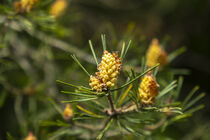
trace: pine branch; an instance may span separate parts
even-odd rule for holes
[[[108,100],[111,108],[111,112],[115,113],[116,111],[114,107],[114,106],[111,94],[109,93],[107,97]]]
[[[136,104],[133,103],[129,104],[129,105],[118,108],[115,109],[115,112],[113,112],[110,108],[106,109],[105,108],[105,113],[110,116],[120,115],[132,112],[137,112],[139,108],[140,110],[141,108],[142,107],[137,107]]]

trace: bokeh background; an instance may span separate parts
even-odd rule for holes
[[[4,139],[7,131],[16,137],[22,137],[18,132],[18,119],[15,118],[15,110],[14,106],[18,106],[18,101],[15,101],[20,92],[26,92],[21,100],[24,102],[20,106],[27,108],[28,100],[28,94],[32,93],[37,99],[37,103],[40,103],[37,108],[48,106],[41,103],[45,101],[43,97],[47,94],[53,97],[59,93],[59,87],[54,80],[60,79],[78,84],[86,84],[83,82],[89,79],[80,70],[70,57],[72,53],[76,54],[81,61],[90,71],[94,71],[93,59],[90,58],[91,52],[88,46],[88,40],[92,40],[98,56],[101,56],[102,48],[100,37],[101,33],[106,34],[108,47],[112,50],[120,50],[122,40],[127,41],[132,40],[132,45],[128,53],[127,59],[130,65],[139,66],[143,56],[151,40],[155,37],[159,39],[169,53],[181,47],[185,46],[188,50],[173,61],[169,66],[175,69],[183,69],[184,83],[181,93],[181,98],[186,97],[186,94],[196,85],[200,86],[199,92],[206,92],[206,96],[199,103],[205,104],[205,108],[196,113],[188,121],[178,123],[169,127],[164,134],[171,139],[209,139],[210,123],[210,102],[210,89],[209,85],[210,73],[210,51],[209,47],[210,19],[210,0],[156,0],[77,0],[68,1],[68,6],[64,13],[54,21],[50,20],[46,23],[46,17],[53,0],[47,0],[38,4],[28,16],[34,25],[26,26],[27,30],[19,30],[15,26],[14,29],[7,28],[1,24],[1,41],[6,39],[6,50],[3,42],[0,52],[1,61],[0,65],[1,73],[1,79],[0,94],[7,93],[6,97],[0,108],[0,139]],[[13,0],[1,0],[0,4],[5,5],[12,9]],[[44,19],[35,18],[43,15]],[[32,30],[36,30],[41,32],[32,32]],[[1,15],[5,15],[2,9]]]

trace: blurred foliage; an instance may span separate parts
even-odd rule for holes
[[[187,119],[194,112],[202,108],[203,105],[194,105],[204,94],[193,95],[199,90],[197,86],[188,94],[190,87],[185,88],[185,81],[182,89],[183,78],[178,76],[183,75],[192,81],[196,81],[198,77],[209,78],[209,58],[210,49],[205,48],[208,44],[209,21],[210,5],[209,1],[205,0],[198,1],[194,0],[179,1],[175,0],[170,1],[162,0],[157,1],[145,0],[138,1],[120,0],[93,1],[89,0],[67,0],[63,10],[58,10],[63,6],[59,6],[57,10],[62,12],[58,16],[52,15],[52,5],[54,5],[55,0],[38,0],[29,11],[23,12],[17,12],[14,8],[14,0],[1,0],[0,5],[0,115],[0,139],[6,139],[13,140],[26,138],[30,131],[39,139],[86,139],[89,135],[93,140],[97,135],[102,136],[107,129],[106,139],[111,139],[181,139],[209,139],[209,122],[208,118],[198,113],[195,117]],[[139,113],[136,115],[124,116],[121,121],[111,119],[107,126],[110,126],[111,131],[106,127],[101,132],[96,126],[100,125],[101,120],[96,118],[95,114],[105,115],[100,109],[100,102],[104,103],[108,108],[108,103],[104,98],[100,97],[99,102],[95,102],[90,101],[72,105],[74,112],[74,116],[81,116],[79,117],[73,117],[73,122],[63,119],[63,112],[65,105],[61,101],[72,101],[74,97],[70,94],[63,94],[59,91],[74,91],[73,87],[60,84],[56,84],[56,80],[61,80],[75,85],[88,86],[89,78],[71,58],[70,55],[74,54],[85,68],[93,74],[96,70],[95,62],[88,45],[88,40],[92,40],[96,56],[102,56],[103,49],[100,37],[101,33],[106,34],[106,42],[108,50],[121,51],[124,42],[132,41],[130,48],[123,61],[123,71],[118,80],[118,86],[124,84],[128,77],[131,79],[145,71],[144,66],[144,57],[148,46],[152,38],[156,37],[160,38],[160,42],[169,54],[171,61],[168,65],[157,74],[157,69],[153,71],[160,86],[160,94],[164,97],[159,97],[154,107],[148,108],[146,117],[141,115],[145,113]],[[158,120],[163,117],[166,113],[156,113],[157,110],[161,110],[170,96],[173,96],[175,104],[171,106],[179,107],[174,110],[182,114],[176,114],[165,122],[160,128],[150,131],[140,130],[143,134],[139,135],[140,128],[147,124],[155,123],[153,119]],[[177,67],[192,68],[198,73],[193,77],[187,76],[190,72],[186,69],[174,68],[175,63]],[[116,101],[118,97],[122,97],[126,89],[122,89],[112,96]],[[140,81],[133,84],[131,92],[135,93]],[[174,59],[179,55],[185,51],[184,45],[188,45],[186,54]],[[133,98],[129,96],[125,96],[123,100],[127,102]],[[85,123],[79,126],[74,125],[74,121]],[[88,108],[93,112],[92,117],[89,112]],[[143,118],[147,118],[146,122],[142,122]],[[210,112],[206,112],[207,117]],[[92,129],[92,125],[97,128]],[[173,81],[175,78],[178,82]]]

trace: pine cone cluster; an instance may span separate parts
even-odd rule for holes
[[[139,95],[140,99],[143,104],[152,104],[155,98],[158,94],[158,89],[159,85],[157,83],[155,79],[155,77],[150,74],[147,74],[147,75],[143,77],[138,90],[139,91]]]
[[[168,56],[167,54],[160,45],[158,39],[153,39],[151,45],[150,45],[146,55],[147,62],[146,63],[148,67],[150,67],[154,66],[159,63],[160,64],[160,68],[161,68],[168,63]]]
[[[14,8],[17,13],[24,13],[27,12],[25,13],[29,12],[30,12],[30,11],[38,0],[22,0],[19,2],[14,2]]]
[[[118,57],[117,53],[109,53],[109,52],[105,50],[103,55],[102,58],[101,62],[98,67],[98,72],[96,72],[96,76],[90,76],[89,86],[90,85],[92,89],[92,90],[96,90],[97,92],[101,92],[102,90],[106,90],[114,86],[117,79],[117,74],[118,76],[121,66],[121,59],[119,58]]]
[[[103,88],[107,85],[104,85],[101,81],[100,77],[96,76],[91,76],[93,75],[90,76],[89,85],[91,86],[92,90],[94,90],[98,92],[102,92]]]

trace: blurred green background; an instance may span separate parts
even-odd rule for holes
[[[0,52],[1,86],[0,85],[1,95],[5,92],[13,95],[6,97],[0,108],[0,139],[5,139],[6,132],[11,132],[14,136],[21,137],[20,133],[16,133],[18,127],[11,125],[17,123],[14,106],[18,106],[18,102],[14,101],[19,92],[34,92],[38,103],[45,101],[44,96],[56,97],[60,99],[64,97],[57,97],[60,88],[54,80],[58,79],[79,84],[87,85],[88,78],[80,70],[70,57],[72,53],[76,54],[84,66],[91,71],[95,71],[95,66],[91,64],[93,61],[88,45],[88,40],[92,40],[98,56],[102,55],[102,47],[100,37],[101,33],[106,34],[108,46],[110,50],[120,50],[122,40],[127,41],[132,40],[132,46],[128,53],[127,59],[128,65],[140,66],[141,58],[144,54],[151,40],[155,37],[159,39],[169,53],[183,46],[187,46],[187,51],[170,64],[170,67],[176,69],[180,68],[189,70],[189,74],[184,74],[184,84],[181,96],[183,99],[189,91],[196,85],[200,85],[200,92],[207,92],[206,97],[199,102],[205,104],[205,108],[197,113],[186,122],[170,126],[164,135],[172,139],[209,139],[210,123],[209,117],[210,115],[210,94],[209,82],[210,76],[210,51],[209,47],[210,17],[210,0],[187,0],[183,1],[179,0],[90,0],[74,0],[68,1],[68,6],[64,13],[54,21],[47,18],[48,12],[53,0],[47,0],[37,4],[29,15],[22,15],[31,20],[32,24],[22,20],[26,30],[21,30],[18,26],[10,27],[4,24],[0,25],[1,48]],[[5,5],[12,9],[13,0],[1,0],[0,4]],[[23,98],[22,108],[28,107],[27,93]],[[41,108],[48,105],[40,103],[37,108]],[[1,15],[5,15],[4,10],[1,10]]]

